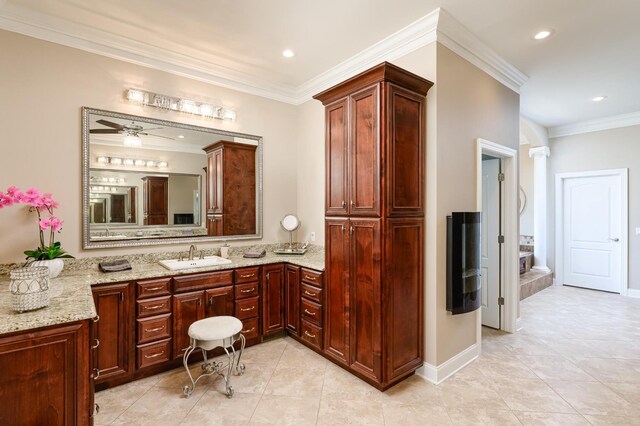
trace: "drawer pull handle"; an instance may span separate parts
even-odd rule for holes
[[[146,291],[154,291],[161,290],[165,287],[163,286],[157,286],[155,287],[147,288]]]
[[[310,334],[309,332],[305,330],[305,335],[311,338],[316,338],[316,335],[314,334]]]
[[[99,322],[100,318],[100,316],[99,315],[95,315],[97,316],[95,317],[91,320],[95,323]]]
[[[246,330],[242,330],[243,333],[250,333],[254,331],[255,331],[255,327],[250,328],[252,329]]]
[[[166,327],[163,324],[163,326],[150,329],[144,329],[145,332],[154,332],[162,330]]]
[[[244,312],[250,311],[255,309],[255,306],[250,307],[252,308],[242,308],[240,309],[243,313]]]
[[[315,293],[311,293],[306,290],[305,289],[304,294],[312,297],[314,297],[318,295]]]
[[[144,309],[147,310],[154,310],[162,308],[166,305],[162,304],[159,304],[161,305],[147,306],[145,306]]]
[[[98,403],[94,403],[94,406],[95,414],[99,414],[100,412],[100,405]]]
[[[311,316],[315,316],[316,314],[316,313],[308,311],[306,308],[304,311],[304,313]]]
[[[251,273],[253,274],[240,275],[242,279],[243,278],[247,278],[254,277],[255,275],[255,273]]]
[[[145,359],[150,359],[158,357],[164,354],[165,352],[166,351],[162,351],[153,355],[144,355]]]
[[[95,368],[93,369],[94,373],[94,380],[100,377],[100,370],[97,368]]]
[[[92,349],[97,349],[99,347],[100,343],[99,339],[96,338],[95,340],[95,344],[90,348]]]
[[[240,290],[241,293],[250,293],[255,291],[255,288],[251,288],[251,289],[244,290]]]
[[[311,276],[305,274],[304,278],[308,280],[310,280],[314,281],[318,278]]]

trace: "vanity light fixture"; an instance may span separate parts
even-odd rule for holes
[[[109,165],[118,166],[122,165],[127,166],[146,167],[151,168],[167,168],[169,163],[165,161],[161,161],[138,159],[115,157],[109,157],[101,156],[97,158],[97,162],[101,164]],[[103,177],[102,182],[112,182],[123,183],[127,181],[123,178],[109,178],[105,181]],[[113,181],[110,179],[114,179]]]
[[[199,115],[206,118],[213,118],[225,120],[235,120],[236,114],[234,110],[220,106],[217,106],[205,103],[201,103],[190,99],[174,97],[145,91],[138,89],[130,88],[125,93],[126,99],[133,103],[164,109],[173,110],[195,115]]]
[[[287,49],[283,51],[282,54],[285,58],[291,58],[296,55],[295,54],[292,50],[288,49]]]
[[[600,95],[602,96],[597,96],[593,98],[592,99],[593,102],[600,102],[606,99],[607,97],[608,96],[604,96]]]

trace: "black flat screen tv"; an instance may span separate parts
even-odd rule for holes
[[[482,221],[480,212],[454,212],[451,216],[447,216],[447,310],[454,315],[467,313],[477,310],[481,305],[481,229]]]

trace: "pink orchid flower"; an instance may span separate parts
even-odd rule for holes
[[[11,198],[13,202],[18,203],[22,202],[23,193],[16,187],[14,186],[10,186],[7,190],[7,195]]]
[[[33,207],[39,207],[43,205],[43,194],[35,188],[30,188],[24,193],[22,201],[23,202],[30,205]]]
[[[43,219],[42,218],[39,222],[39,226],[42,231],[43,231],[51,227],[52,225],[51,219],[47,218]]]
[[[47,193],[46,193],[42,195],[42,206],[43,206],[51,210],[52,210],[56,209],[59,205],[59,203],[52,199],[52,198],[51,194]]]
[[[13,199],[9,194],[5,194],[1,192],[0,193],[0,208],[6,207],[10,206],[14,204],[14,200]]]
[[[50,223],[51,229],[53,232],[57,232],[61,230],[63,223],[63,221],[59,219],[52,215],[49,219]]]

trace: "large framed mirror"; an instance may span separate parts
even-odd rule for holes
[[[262,237],[262,185],[263,180],[262,137],[128,114],[82,107],[83,178],[83,247],[87,249],[210,241],[257,239]]]

